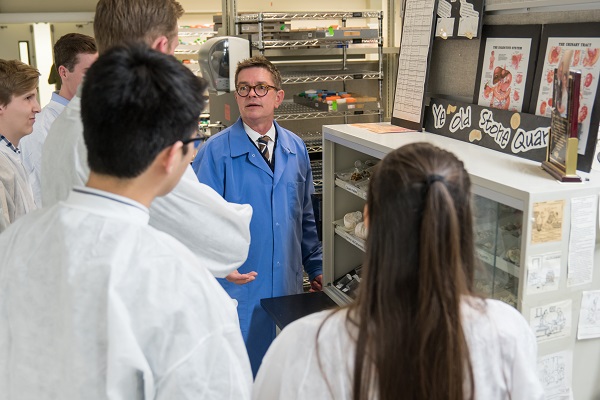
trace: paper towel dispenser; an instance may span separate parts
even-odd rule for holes
[[[225,36],[212,38],[202,44],[198,53],[200,70],[202,77],[206,79],[209,83],[211,90],[218,91],[235,91],[235,70],[239,62],[250,57],[250,41],[237,37]]]

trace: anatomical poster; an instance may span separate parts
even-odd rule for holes
[[[598,128],[600,121],[600,103],[597,99],[600,79],[600,28],[597,22],[591,23],[555,24],[544,25],[540,42],[536,70],[529,109],[530,113],[542,116],[550,116],[553,108],[557,105],[553,94],[554,72],[562,65],[570,65],[569,69],[581,72],[580,95],[578,117],[578,147],[577,170],[589,172],[595,157],[595,150],[598,134]]]
[[[521,39],[487,38],[484,59],[484,69],[480,83],[478,104],[500,109],[521,112],[523,107],[523,95],[525,87],[525,78],[527,74],[528,61],[530,54],[531,39]]]
[[[541,29],[539,25],[529,26],[484,26],[480,49],[474,98],[474,102],[482,106],[517,112],[528,112],[535,69],[535,60],[538,51],[539,37]]]
[[[554,72],[563,57],[569,57],[571,69],[581,71],[581,94],[578,120],[579,124],[579,154],[584,154],[591,120],[591,113],[598,86],[598,80],[600,76],[600,62],[598,61],[600,53],[600,38],[572,38],[560,37],[558,38],[549,38],[546,54],[543,60],[543,73],[539,89],[535,114],[540,115],[551,116],[553,104],[553,90]]]

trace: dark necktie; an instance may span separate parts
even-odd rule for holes
[[[257,141],[258,143],[258,147],[260,152],[270,165],[269,157],[268,142],[272,139],[268,136],[265,135],[260,137]]]

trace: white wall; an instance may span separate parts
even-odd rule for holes
[[[53,46],[52,39],[51,27],[49,23],[33,23],[34,48],[36,61],[35,65],[41,75],[40,77],[38,89],[39,95],[39,103],[43,106],[49,103],[54,87],[53,85],[48,84],[48,80],[52,64],[53,64],[53,55],[52,50]]]
[[[30,54],[33,58],[33,36],[30,29],[30,24],[0,24],[0,59],[19,59],[18,41],[28,41],[29,43]]]

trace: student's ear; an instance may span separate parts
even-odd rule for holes
[[[151,46],[151,48],[165,54],[169,54],[170,50],[170,44],[169,39],[165,36],[159,36],[159,37],[155,39]]]
[[[366,204],[364,205],[363,214],[363,219],[365,227],[369,228],[369,218],[368,205]]]
[[[65,66],[62,65],[57,68],[57,70],[59,75],[63,80],[66,78],[68,70]]]
[[[181,163],[181,159],[183,152],[182,150],[183,144],[181,141],[179,141],[164,150],[165,152],[163,162],[163,166],[167,174],[169,174]]]

